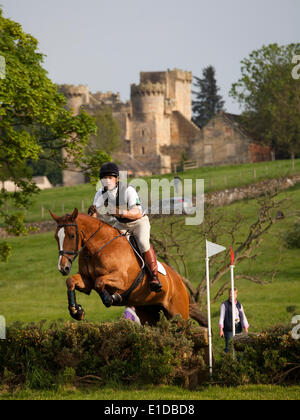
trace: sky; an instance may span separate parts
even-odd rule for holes
[[[39,42],[39,51],[45,54],[44,67],[53,82],[60,84],[87,84],[91,92],[103,91],[120,92],[122,101],[130,100],[130,84],[139,82],[139,71],[163,71],[176,68],[191,71],[194,76],[201,77],[203,69],[209,65],[215,66],[217,83],[224,100],[227,112],[240,113],[239,105],[229,96],[230,87],[241,77],[241,60],[248,57],[252,51],[275,42],[282,45],[300,41],[300,0],[129,0],[0,0],[4,12],[4,16],[20,23],[24,31],[33,35]]]

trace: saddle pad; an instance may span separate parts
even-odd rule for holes
[[[158,266],[158,270],[161,274],[165,275],[167,274],[165,269],[163,265],[158,261],[157,260]]]

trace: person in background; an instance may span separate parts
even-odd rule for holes
[[[229,299],[222,303],[220,311],[219,330],[219,334],[221,338],[224,337],[225,339],[225,353],[229,353],[229,342],[233,335],[232,326],[232,291],[233,290],[229,289]],[[249,325],[242,305],[237,299],[238,291],[235,287],[234,292],[235,318],[235,330],[236,334],[240,334],[244,330],[245,333],[248,333]]]
[[[173,181],[174,187],[176,193],[180,192],[180,189],[181,181],[180,177],[176,174],[174,177]]]

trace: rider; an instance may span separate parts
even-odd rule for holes
[[[144,257],[145,261],[149,268],[151,273],[150,286],[151,291],[157,292],[161,291],[162,286],[158,277],[158,266],[154,250],[150,243],[150,224],[148,216],[144,212],[138,195],[134,186],[126,186],[119,182],[119,170],[117,165],[111,161],[101,166],[100,173],[100,179],[104,188],[96,193],[93,204],[88,210],[88,214],[92,216],[97,217],[101,220],[112,225],[121,232],[128,231],[134,236],[138,244],[140,250]],[[113,209],[109,208],[112,204]]]

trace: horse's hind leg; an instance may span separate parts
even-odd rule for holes
[[[162,311],[166,317],[168,319],[169,319],[169,315],[162,305],[151,305],[147,306],[135,307],[137,315],[140,319],[142,325],[143,325],[147,322],[150,326],[155,326],[158,322],[160,319],[160,312]]]
[[[70,315],[75,319],[79,321],[84,319],[85,312],[79,303],[78,305],[76,301],[76,296],[75,289],[87,294],[90,294],[92,288],[84,280],[80,274],[77,274],[68,278],[66,282],[67,287],[68,301],[68,307]]]

